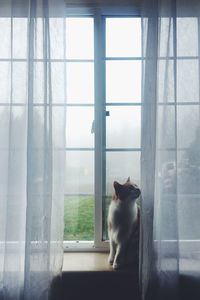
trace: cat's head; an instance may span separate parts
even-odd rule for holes
[[[123,184],[121,184],[116,181],[114,181],[113,185],[115,190],[115,194],[116,198],[122,201],[126,201],[127,199],[131,200],[135,200],[140,196],[141,192],[137,185],[131,182],[129,177],[125,183]]]

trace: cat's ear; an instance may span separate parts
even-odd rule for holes
[[[129,176],[126,182],[126,183],[130,183],[130,176]]]
[[[114,181],[113,184],[114,188],[117,188],[120,184],[116,181]]]
[[[116,194],[118,194],[121,189],[122,185],[120,184],[116,181],[115,180],[113,184]]]

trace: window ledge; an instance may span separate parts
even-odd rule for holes
[[[112,271],[112,267],[108,265],[108,253],[100,253],[92,252],[86,253],[76,252],[72,253],[68,252],[70,253],[64,253],[64,259],[62,272],[73,271]]]

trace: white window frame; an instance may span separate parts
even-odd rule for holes
[[[105,128],[106,120],[105,86],[105,64],[106,60],[105,51],[105,21],[106,17],[140,17],[140,10],[136,7],[101,7],[96,8],[95,7],[83,7],[67,7],[67,17],[94,17],[94,75],[95,97],[94,105],[95,127],[94,167],[95,169],[95,191],[94,195],[95,201],[94,224],[95,222],[94,235],[94,241],[64,241],[64,252],[71,252],[108,252],[109,248],[109,241],[102,241],[103,231],[103,200],[105,188],[105,162],[106,148],[105,144],[106,126]]]

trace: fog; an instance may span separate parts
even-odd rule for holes
[[[106,185],[106,193],[112,193],[112,182],[115,180],[122,182],[130,176],[133,181],[139,183],[140,179],[140,151],[126,151],[130,148],[140,148],[140,109],[132,110],[131,114],[129,107],[129,111],[125,111],[120,125],[120,120],[114,113],[113,120],[108,119],[112,117],[112,111],[110,112],[110,116],[106,118],[107,122],[106,147],[104,154],[105,161],[103,167],[106,171],[106,178],[104,178]],[[67,146],[82,148],[88,147],[88,151],[72,151],[68,150],[66,153],[66,167],[67,171],[66,176],[66,193],[75,194],[93,194],[94,192],[94,145],[94,133],[91,133],[91,128],[93,119],[89,114],[87,118],[85,113],[83,119],[79,118],[80,122],[76,124],[74,120],[72,122],[73,126],[69,126],[72,130],[67,130]],[[119,147],[124,151],[112,151]],[[120,117],[120,111],[118,111],[119,115]],[[116,126],[113,125],[117,122]],[[106,151],[107,148],[110,151]]]

